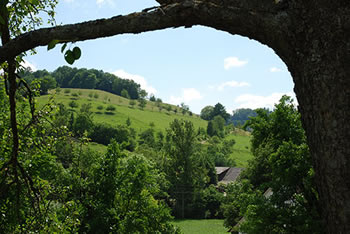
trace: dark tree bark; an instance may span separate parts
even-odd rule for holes
[[[328,233],[350,233],[350,122],[349,118],[350,104],[350,0],[331,1],[327,0],[214,0],[185,0],[163,1],[159,0],[162,6],[147,9],[142,12],[106,19],[33,31],[20,36],[0,47],[0,63],[10,59],[24,51],[42,45],[46,45],[53,39],[64,41],[79,41],[115,35],[125,33],[136,33],[173,27],[200,25],[207,26],[234,34],[239,34],[256,40],[273,48],[286,64],[293,77],[303,123],[308,137],[308,141],[313,159],[323,215]]]

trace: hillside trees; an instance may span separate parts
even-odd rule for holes
[[[90,186],[83,190],[88,192],[83,197],[88,200],[83,201],[85,216],[82,221],[83,230],[92,233],[106,233],[110,232],[125,233],[175,233],[174,229],[167,221],[171,219],[169,210],[162,201],[157,201],[154,197],[161,193],[159,185],[164,178],[162,174],[157,172],[149,161],[142,156],[133,154],[128,156],[120,150],[119,146],[114,142],[109,147],[107,153],[98,166],[94,169],[93,176],[86,183]]]
[[[240,200],[240,202],[229,200],[234,204],[227,204],[227,210],[225,212],[228,217],[226,224],[232,228],[238,220],[239,215],[244,216],[245,220],[240,225],[240,230],[247,233],[320,233],[322,229],[319,206],[310,154],[306,142],[305,133],[301,125],[300,115],[292,104],[293,102],[290,97],[284,96],[276,106],[274,111],[270,113],[263,109],[257,110],[258,116],[250,119],[246,124],[253,129],[252,134],[252,150],[254,158],[249,164],[248,168],[244,172],[245,177],[249,182],[243,181],[240,185],[236,185],[229,189],[228,194],[228,200],[231,196]],[[273,194],[269,197],[265,197],[263,194],[268,188],[272,189]],[[236,219],[232,218],[234,213],[236,214]],[[234,194],[238,192],[242,194]]]
[[[42,80],[45,76],[46,77],[54,78],[54,86],[52,85],[45,89],[51,89],[56,87],[56,82],[58,87],[65,88],[73,88],[94,89],[98,89],[122,96],[127,98],[136,99],[142,96],[147,96],[146,92],[140,88],[140,85],[136,83],[132,80],[123,79],[116,76],[115,75],[94,69],[89,69],[83,68],[79,69],[66,66],[63,66],[58,68],[54,71],[50,73],[45,70],[40,70],[33,72],[27,70],[22,72],[21,75],[25,80],[29,80],[30,82],[36,79]],[[42,94],[47,94],[47,92],[43,92]]]
[[[224,137],[224,135],[225,119],[219,115],[218,115],[213,118],[213,119],[208,122],[207,130],[207,134],[212,137],[213,136]]]
[[[202,109],[200,115],[202,119],[207,120],[213,120],[215,116],[221,116],[226,122],[230,116],[226,111],[224,106],[220,103],[217,103],[214,107],[212,106],[207,106]]]
[[[221,103],[217,103],[214,107],[211,113],[211,115],[210,119],[214,119],[214,117],[219,116],[221,116],[225,121],[229,118],[229,114],[227,113],[225,108]]]
[[[15,4],[19,5],[19,0],[7,5],[8,1],[1,1],[1,16],[6,24],[1,23],[2,43],[0,50],[0,63],[7,61],[5,78],[10,82],[10,100],[12,121],[16,123],[14,107],[14,98],[16,92],[15,63],[14,58],[21,53],[41,45],[46,45],[55,39],[61,42],[78,41],[127,33],[137,33],[173,27],[200,25],[206,26],[255,39],[275,50],[276,54],[285,62],[293,78],[301,114],[315,168],[317,185],[322,205],[323,217],[327,224],[327,233],[347,233],[350,229],[349,215],[350,209],[349,167],[350,163],[349,154],[350,124],[348,112],[350,107],[348,87],[350,86],[348,61],[349,35],[349,21],[350,3],[346,0],[341,0],[333,2],[323,0],[300,1],[296,0],[288,1],[258,1],[254,0],[242,1],[232,1],[226,0],[219,2],[215,0],[203,1],[159,1],[163,7],[123,16],[113,17],[109,19],[35,30],[25,34],[17,30],[9,36],[8,23],[15,26],[10,28],[19,29],[17,21],[28,15],[30,11],[35,11],[32,6],[21,12],[13,12],[19,15],[13,19],[13,14],[9,18],[7,9]],[[15,124],[12,124],[14,144],[13,151],[17,153],[17,132]],[[49,1],[41,1],[45,7]]]
[[[236,126],[243,126],[247,120],[248,121],[251,118],[249,117],[254,117],[257,115],[255,111],[249,108],[239,108],[241,109],[234,110],[232,116],[231,116],[229,121],[233,123]]]
[[[171,197],[175,199],[175,203],[174,212],[176,217],[186,218],[186,215],[191,215],[191,205],[193,201],[193,197],[196,190],[203,187],[206,181],[206,168],[201,163],[198,151],[199,151],[199,146],[196,140],[195,133],[192,122],[175,119],[170,125],[170,128],[167,130],[165,146],[165,151],[168,156],[167,164],[165,169],[167,177],[170,183],[169,193]]]
[[[211,120],[211,116],[214,108],[213,106],[206,106],[201,110],[200,115],[200,117],[205,120]]]

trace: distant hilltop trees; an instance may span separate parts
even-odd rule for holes
[[[138,99],[141,97],[147,96],[147,92],[141,88],[139,84],[134,82],[133,80],[123,79],[110,73],[104,72],[101,70],[81,68],[82,69],[72,68],[68,66],[63,66],[50,73],[46,70],[38,70],[34,72],[29,70],[25,70],[21,73],[21,77],[29,83],[36,81],[40,81],[40,94],[47,94],[48,90],[59,87],[62,88],[71,88],[94,89],[102,90],[121,96],[127,97],[131,99]]]
[[[252,117],[256,117],[257,115],[256,111],[252,109],[248,108],[243,108],[234,110],[232,115],[228,114],[225,109],[225,107],[220,103],[218,103],[214,106],[210,106],[210,105],[206,106],[201,110],[200,117],[205,120],[212,121],[213,121],[215,117],[220,116],[225,120],[226,124],[232,123],[235,126],[244,126],[245,123]]]

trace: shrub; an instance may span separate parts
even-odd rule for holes
[[[106,109],[108,111],[115,111],[116,109],[116,107],[112,105],[108,105]]]
[[[70,103],[69,101],[69,106],[74,109],[75,108],[77,108],[79,106],[77,102],[75,101],[71,101]]]
[[[101,105],[100,105],[96,108],[99,110],[103,110],[104,107]]]
[[[65,93],[67,94],[71,92],[71,90],[69,89],[65,89],[64,92]]]
[[[130,100],[129,103],[130,106],[133,107],[134,107],[136,103],[135,100]]]

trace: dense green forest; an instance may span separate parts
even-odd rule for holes
[[[62,66],[51,72],[44,70],[39,70],[32,72],[29,70],[23,70],[20,76],[30,84],[33,80],[38,80],[40,83],[40,94],[47,94],[48,90],[58,87],[63,88],[97,89],[105,91],[128,98],[133,99],[143,98],[147,96],[147,92],[141,89],[139,84],[134,82],[135,81],[120,78],[110,73],[107,73],[100,70],[83,68],[79,69],[66,66]]]

